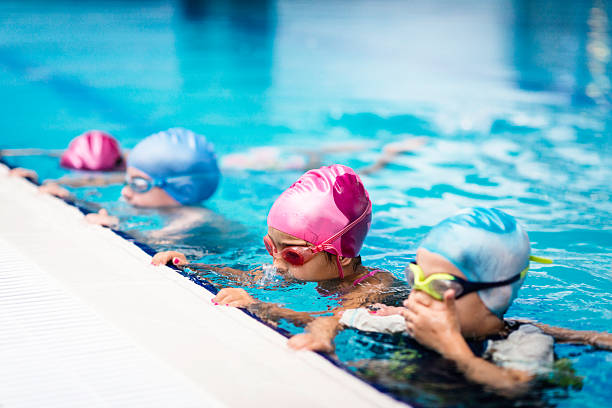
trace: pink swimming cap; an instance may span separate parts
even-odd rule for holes
[[[70,143],[68,148],[63,154],[60,161],[61,166],[74,169],[101,171],[114,169],[117,165],[121,158],[121,152],[117,141],[111,136],[104,132],[96,130],[91,130],[73,139]]]
[[[314,245],[319,245],[345,229],[350,223],[359,219],[354,225],[340,236],[327,244],[334,249],[323,249],[330,253],[336,251],[337,255],[351,258],[358,256],[364,240],[369,230],[371,219],[371,205],[369,196],[359,177],[351,168],[336,164],[331,166],[309,171],[302,176],[290,187],[282,193],[272,206],[267,219],[268,226],[308,242]]]

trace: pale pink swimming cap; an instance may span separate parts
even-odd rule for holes
[[[314,245],[319,245],[345,229],[350,223],[359,220],[339,237],[328,243],[332,250],[324,249],[328,252],[336,251],[338,255],[351,258],[358,256],[371,222],[371,203],[367,192],[360,178],[351,168],[336,164],[331,166],[309,171],[302,176],[290,187],[282,193],[272,206],[267,219],[268,226],[308,242]]]
[[[68,148],[63,154],[60,161],[61,166],[74,169],[99,171],[110,170],[116,168],[121,159],[121,152],[117,141],[111,136],[104,132],[96,130],[91,130],[73,139],[70,143]]]

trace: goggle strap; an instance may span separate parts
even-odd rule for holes
[[[528,269],[527,267],[526,269],[508,279],[502,281],[494,282],[477,282],[465,281],[454,276],[454,280],[462,281],[462,285],[467,288],[468,287],[478,288],[475,290],[480,290],[507,285],[515,282],[523,277]]]
[[[372,202],[368,201],[368,205],[364,211],[360,216],[334,235],[326,240],[315,246],[314,249],[317,249],[317,253],[318,252],[326,249],[323,248],[327,246],[336,240],[347,232],[366,217],[368,213],[371,208],[371,203]]]
[[[338,255],[336,255],[336,261],[339,273],[339,278],[342,279],[344,278],[343,269]]]
[[[530,254],[529,259],[529,260],[535,262],[543,264],[552,264],[553,260],[548,258],[531,255]],[[526,276],[529,269],[529,266],[523,270],[520,274],[521,278],[523,278]]]
[[[553,260],[548,258],[531,255],[530,257],[529,255],[529,260],[535,262],[545,264],[552,264],[553,262]]]

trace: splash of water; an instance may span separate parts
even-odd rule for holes
[[[272,264],[262,263],[263,274],[261,278],[256,282],[260,285],[268,285],[277,282],[282,278],[278,272],[277,268]]]

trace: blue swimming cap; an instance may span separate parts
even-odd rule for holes
[[[163,180],[161,188],[182,205],[196,204],[210,197],[218,186],[220,174],[212,144],[203,136],[182,128],[173,128],[149,136],[137,144],[128,155],[127,166],[135,168],[144,172],[154,179]]]
[[[457,267],[467,277],[467,281],[480,282],[494,282],[506,280],[520,273],[529,266],[530,246],[528,235],[512,216],[495,208],[470,208],[461,211],[455,215],[444,220],[432,228],[419,247],[444,257]],[[499,318],[503,316],[517,295],[524,278],[522,278],[512,284],[483,290],[477,292],[486,307]]]

